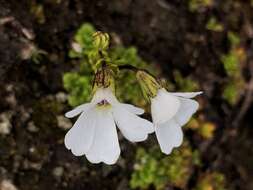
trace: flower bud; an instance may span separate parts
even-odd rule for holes
[[[156,96],[159,89],[162,88],[161,86],[153,76],[145,71],[141,70],[138,70],[136,74],[137,79],[141,87],[144,96],[148,101],[150,98],[154,98]]]
[[[93,45],[99,50],[105,50],[107,49],[109,45],[109,41],[110,39],[108,34],[107,33],[103,33],[99,31],[93,34]]]

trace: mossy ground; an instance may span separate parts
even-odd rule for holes
[[[228,189],[236,189],[249,190],[253,189],[252,178],[253,165],[252,136],[252,102],[246,100],[247,110],[243,112],[249,82],[252,76],[252,49],[253,14],[252,1],[234,1],[230,0],[220,1],[211,0],[167,1],[163,0],[153,1],[140,0],[136,1],[100,0],[91,1],[85,0],[32,0],[28,1],[2,0],[0,4],[0,111],[1,119],[7,117],[11,124],[9,133],[0,135],[0,186],[2,180],[9,179],[19,190],[36,190],[53,189],[58,190],[129,189],[132,174],[135,170],[134,165],[139,161],[135,154],[144,149],[147,154],[156,142],[153,136],[145,143],[132,144],[120,137],[122,154],[117,165],[111,166],[89,164],[83,157],[75,157],[63,146],[63,139],[67,128],[71,126],[67,121],[63,121],[61,116],[70,109],[62,79],[65,73],[79,71],[81,59],[69,57],[69,52],[75,33],[84,22],[92,23],[96,29],[110,33],[113,37],[113,46],[121,45],[128,48],[134,46],[138,51],[138,56],[154,70],[158,70],[159,77],[167,79],[171,90],[204,90],[204,95],[198,99],[200,103],[200,111],[184,130],[190,152],[183,161],[187,166],[182,170],[188,174],[173,184],[170,166],[162,177],[163,189],[220,189],[224,186]],[[159,161],[171,163],[175,157],[168,158],[162,154],[163,159],[144,154],[160,167]],[[151,182],[147,188],[154,189],[156,182]],[[158,167],[151,171],[155,174],[162,169]],[[122,99],[131,99],[125,94],[121,94]],[[145,105],[137,99],[136,104]],[[88,83],[84,80],[80,85]],[[237,115],[242,115],[238,121]],[[185,150],[178,148],[178,152]]]

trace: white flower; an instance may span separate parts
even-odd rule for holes
[[[183,133],[181,127],[187,123],[191,117],[197,110],[199,105],[197,101],[190,99],[202,93],[202,92],[178,93],[171,93],[167,92],[164,88],[158,90],[157,95],[153,98],[151,98],[151,110],[152,118],[155,128],[155,132],[162,152],[169,155],[174,147],[178,147],[182,144],[183,140]]]
[[[117,125],[124,137],[133,142],[137,142],[145,140],[147,138],[148,134],[154,132],[154,128],[152,123],[137,116],[137,115],[145,113],[143,110],[132,105],[120,103],[113,94],[110,88],[99,88],[96,92],[91,102],[79,106],[65,114],[66,117],[71,118],[79,114],[81,114],[76,122],[66,135],[64,140],[66,148],[71,150],[74,155],[78,156],[85,155],[90,162],[95,163],[103,162],[107,164],[114,164],[117,160],[120,154],[120,150],[117,133],[116,125]]]

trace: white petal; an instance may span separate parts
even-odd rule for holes
[[[76,156],[80,156],[85,154],[88,151],[92,144],[95,132],[95,128],[96,116],[94,109],[92,109],[86,113],[82,113],[79,117],[74,125],[68,132],[65,137],[64,142],[67,149],[71,149],[72,153]]]
[[[172,118],[172,120],[156,126],[155,130],[158,141],[162,152],[169,155],[174,147],[178,147],[182,144],[183,140],[183,133],[181,128]]]
[[[92,146],[86,155],[87,158],[90,162],[95,163],[103,162],[110,165],[115,163],[117,160],[120,154],[120,150],[117,133],[116,127],[111,112],[107,110],[99,110],[97,114],[97,121],[95,129],[95,135]]]
[[[125,138],[132,142],[138,142],[146,140],[148,136],[148,134],[154,132],[154,128],[152,123],[147,120],[141,118],[130,112],[122,107],[123,106],[119,104],[119,105],[114,107],[113,110],[113,115],[116,123],[121,132]]]
[[[180,98],[181,105],[174,119],[178,122],[180,126],[182,126],[186,124],[190,119],[192,116],[197,110],[199,106],[198,102],[194,100],[190,99],[182,98]]]
[[[70,118],[74,117],[78,115],[82,112],[87,112],[92,106],[92,104],[88,103],[84,104],[83,104],[66,113],[65,116],[65,117]]]
[[[151,108],[152,118],[154,123],[157,124],[163,123],[170,120],[173,116],[174,117],[178,110],[180,106],[180,102],[178,97],[173,95],[170,93],[169,93],[164,89],[159,89],[156,97],[151,99]]]
[[[142,115],[144,112],[144,110],[138,107],[134,106],[130,104],[120,103],[121,107],[122,107],[132,113],[138,115]]]
[[[203,93],[202,91],[198,92],[194,92],[180,93],[170,93],[173,95],[182,97],[187,98],[194,98],[194,97]]]

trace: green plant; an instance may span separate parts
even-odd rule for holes
[[[199,11],[199,10],[207,7],[211,7],[213,4],[213,0],[190,0],[189,3],[189,7],[190,11],[195,12],[195,11]]]
[[[188,122],[187,127],[188,128],[194,131],[198,134],[203,138],[205,139],[209,139],[213,138],[214,134],[215,131],[217,127],[214,123],[207,121],[205,121],[203,117],[199,116],[200,117],[194,117]]]
[[[199,90],[199,86],[197,82],[188,77],[187,78],[183,78],[180,72],[178,71],[176,71],[173,73],[174,75],[175,82],[178,88],[182,91],[195,91]]]
[[[234,105],[238,100],[240,93],[240,89],[243,89],[244,85],[244,80],[241,71],[240,63],[244,61],[245,57],[245,53],[244,49],[240,46],[240,38],[236,33],[232,32],[228,32],[228,39],[230,43],[230,49],[228,53],[221,56],[221,61],[223,64],[225,70],[229,78],[229,82],[225,85],[223,93],[223,98],[227,100],[231,105]]]
[[[240,36],[237,36],[239,35],[231,31],[229,31],[227,35],[228,35],[228,38],[232,48],[233,48],[238,45],[239,45],[241,40],[240,41]]]
[[[223,92],[223,98],[227,100],[230,104],[234,105],[237,102],[238,96],[239,93],[237,88],[234,82],[233,82],[226,84],[226,85]]]
[[[221,173],[217,172],[213,172],[211,173],[207,173],[200,177],[194,190],[225,190],[225,176]]]
[[[90,85],[92,81],[91,76],[85,76],[78,73],[70,72],[64,74],[63,79],[64,86],[65,88],[69,93],[68,101],[71,106],[76,106],[82,103],[87,101],[90,97],[91,90]]]
[[[216,17],[211,17],[208,21],[206,25],[206,28],[209,30],[217,32],[222,32],[224,29],[223,25],[217,21]]]
[[[74,37],[74,41],[72,45],[72,48],[69,53],[70,58],[78,58],[80,62],[79,68],[73,71],[65,73],[63,77],[63,84],[69,95],[68,101],[71,106],[76,106],[85,102],[89,100],[92,93],[92,89],[90,85],[93,79],[92,76],[96,69],[96,65],[90,63],[94,62],[101,65],[101,60],[97,59],[96,53],[98,53],[97,49],[96,44],[93,43],[93,36],[95,32],[95,28],[91,24],[85,23],[78,30]],[[132,47],[126,48],[121,45],[117,45],[103,52],[107,58],[108,62],[119,65],[131,64],[133,66],[140,68],[144,68],[151,71],[153,67],[141,59],[136,48]],[[117,86],[116,93],[120,100],[124,100],[126,102],[130,102],[130,101],[139,106],[145,106],[146,104],[139,89],[140,88],[136,81],[135,76],[123,71],[121,71],[117,77],[121,80],[116,80]]]
[[[146,151],[142,148],[138,148],[136,155],[136,162],[134,166],[134,171],[132,174],[130,184],[131,188],[137,188],[146,189],[152,185],[157,189],[164,189],[166,185],[171,184],[171,185],[183,188],[186,184],[191,174],[191,168],[195,165],[201,164],[200,163],[199,155],[197,151],[193,151],[186,141],[180,149],[175,149],[169,156],[165,156],[161,153],[157,147],[154,147],[148,151]]]
[[[30,12],[34,17],[39,24],[44,24],[46,20],[45,14],[44,12],[44,8],[43,4],[39,4],[38,2],[34,1],[30,1]]]
[[[221,59],[221,60],[224,65],[225,70],[228,75],[232,77],[237,74],[240,68],[239,67],[239,59],[237,55],[236,55],[234,51],[232,51],[227,54],[222,56]]]
[[[90,24],[89,23],[85,23],[79,28],[74,37],[74,42],[72,46],[72,48],[69,52],[69,56],[72,58],[82,58],[86,60],[84,61],[88,61],[88,56],[92,51],[95,48],[93,44],[93,35],[96,31],[94,27]]]

